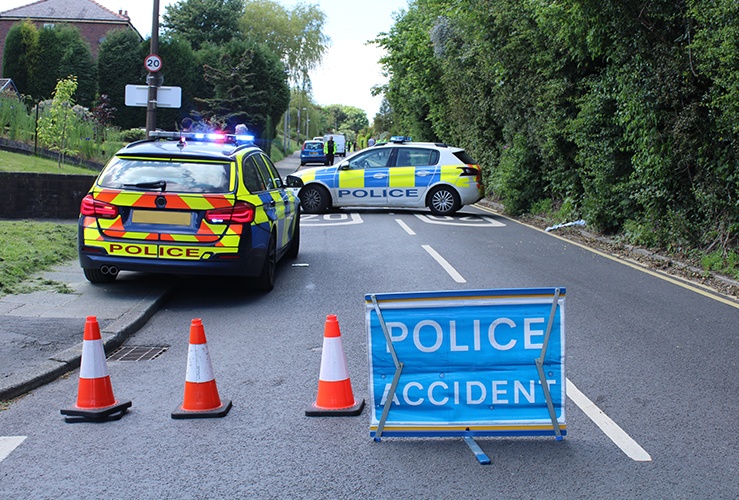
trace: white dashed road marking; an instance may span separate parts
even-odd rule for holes
[[[466,283],[466,281],[444,258],[429,245],[421,245],[444,269],[457,283]]]

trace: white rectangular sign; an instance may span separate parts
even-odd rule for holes
[[[181,87],[169,87],[164,86],[158,87],[156,108],[181,108]],[[145,85],[132,85],[130,84],[125,86],[125,102],[126,106],[139,107],[147,107],[149,87]]]

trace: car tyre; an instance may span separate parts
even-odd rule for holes
[[[330,195],[326,189],[319,185],[309,185],[302,188],[299,195],[302,210],[306,213],[312,214],[325,212],[329,206],[330,200]]]
[[[285,255],[287,259],[295,260],[298,256],[300,244],[300,210],[296,215],[295,227],[293,233],[290,245]]]
[[[275,273],[277,260],[276,257],[276,247],[274,234],[271,234],[269,240],[267,254],[260,275],[257,279],[256,286],[260,291],[269,292],[274,288],[275,280]]]
[[[434,215],[451,215],[458,211],[461,207],[461,202],[458,194],[454,189],[447,186],[438,186],[429,193],[427,200],[427,205],[428,207]]]
[[[84,275],[87,280],[91,283],[96,284],[104,284],[111,283],[116,280],[117,274],[108,274],[102,273],[101,269],[91,268],[83,268]]]

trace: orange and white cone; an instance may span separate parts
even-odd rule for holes
[[[364,406],[364,399],[358,402],[354,398],[338,322],[336,315],[331,314],[327,316],[325,327],[317,397],[315,402],[304,412],[308,416],[355,416],[361,414]]]
[[[114,397],[98,322],[95,316],[87,316],[84,329],[83,342],[77,402],[74,408],[60,410],[62,415],[66,415],[65,421],[70,423],[88,421],[98,421],[117,420],[121,418],[132,404],[131,401],[119,402]]]
[[[219,396],[208,350],[202,319],[196,318],[191,323],[186,378],[183,404],[176,409],[171,415],[174,419],[223,417],[228,413],[233,403],[229,400],[222,403]]]

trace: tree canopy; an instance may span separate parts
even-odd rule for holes
[[[298,4],[291,10],[272,0],[246,0],[245,11],[240,20],[241,30],[245,36],[257,43],[265,44],[285,63],[290,73],[290,79],[294,85],[302,85],[308,78],[309,72],[319,64],[330,44],[330,38],[323,33],[326,17],[325,13],[316,5]]]
[[[224,44],[240,34],[239,25],[239,18],[244,9],[244,0],[182,0],[174,4],[166,6],[162,24],[165,31],[179,34],[190,42],[194,50],[198,50],[204,43]]]
[[[678,0],[602,2],[587,0],[538,1],[534,0],[412,0],[388,33],[380,34],[375,43],[387,50],[382,62],[390,80],[383,89],[394,133],[413,135],[414,139],[441,140],[465,147],[484,167],[487,193],[503,202],[511,214],[548,209],[563,219],[584,218],[595,229],[624,234],[636,243],[674,247],[736,248],[739,237],[739,178],[736,174],[739,97],[739,4],[732,0]]]

